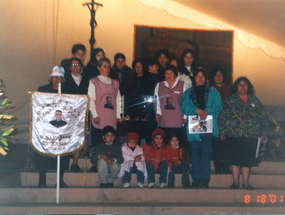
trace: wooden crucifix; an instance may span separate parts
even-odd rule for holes
[[[90,51],[90,60],[93,61],[94,61],[95,56],[92,55],[92,50],[93,52],[95,41],[96,43],[94,32],[95,28],[97,25],[97,23],[95,19],[95,15],[96,11],[99,6],[103,6],[102,4],[98,3],[97,4],[94,0],[90,0],[93,2],[88,3],[84,3],[83,6],[87,5],[88,9],[89,8],[91,15],[90,25],[91,27],[91,36],[89,42],[91,46]],[[96,5],[96,9],[95,7]]]

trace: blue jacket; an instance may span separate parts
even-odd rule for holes
[[[205,109],[208,113],[208,115],[212,115],[213,117],[213,135],[217,137],[219,137],[219,130],[218,125],[217,116],[222,110],[223,105],[222,102],[220,94],[214,87],[210,87],[207,101]],[[182,112],[186,115],[196,115],[196,110],[197,112],[198,107],[194,105],[190,97],[191,90],[193,87],[188,89],[183,93],[182,98],[182,103],[181,108]],[[187,136],[189,141],[200,140],[200,134],[189,134],[188,129],[188,116],[187,118],[187,132],[186,130]]]

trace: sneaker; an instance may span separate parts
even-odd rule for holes
[[[166,188],[167,187],[166,183],[160,183],[159,186],[161,188]]]
[[[107,184],[105,183],[101,183],[99,187],[100,188],[107,188]]]
[[[142,188],[144,187],[143,183],[137,183],[137,187]]]
[[[183,188],[187,189],[191,188],[190,182],[187,182],[183,184]]]
[[[170,188],[174,188],[175,187],[174,183],[168,183],[167,187]]]
[[[79,166],[78,164],[74,165],[71,165],[70,171],[77,172],[81,172],[82,171]]]
[[[148,186],[148,188],[154,188],[155,186],[155,184],[153,183],[149,183]]]
[[[123,185],[123,188],[129,188],[130,187],[130,183],[126,182],[127,183],[123,183],[122,187]]]

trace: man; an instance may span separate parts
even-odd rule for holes
[[[56,110],[56,120],[49,121],[51,122],[49,123],[58,128],[66,125],[68,123],[62,120],[62,111],[60,110]]]
[[[81,70],[82,72],[83,65],[80,59],[76,58],[71,58],[69,68],[71,72],[70,74],[66,74],[65,77],[65,81],[66,93],[71,94],[76,94],[87,95],[89,80],[81,75]],[[70,170],[76,172],[78,172],[83,171],[80,168],[78,164],[79,157],[82,151],[83,150],[78,150],[73,156],[73,163],[71,166]]]
[[[39,171],[39,182],[38,187],[41,188],[45,188],[46,186],[46,173],[48,169],[56,169],[57,159],[55,158],[44,156],[40,154],[36,153],[35,154],[35,165],[36,167]],[[38,90],[39,92],[54,93],[58,93],[58,84],[63,82],[64,72],[65,72],[62,66],[55,66],[52,71],[52,73],[49,80],[50,84],[43,86],[39,87]],[[68,169],[69,167],[69,156],[65,156],[61,158],[60,167],[60,187],[65,189],[67,185],[63,180],[64,171]],[[66,92],[64,83],[63,85],[62,83],[62,93]],[[61,115],[60,113],[60,117],[61,119]],[[59,113],[58,116],[59,118]]]
[[[83,44],[75,44],[72,48],[72,55],[71,53],[72,58],[77,58],[81,60],[83,63],[84,61],[84,60],[86,48]],[[63,61],[62,59],[61,66],[64,68],[65,72],[65,77],[66,75],[71,73],[71,70],[69,69],[70,61],[72,59],[64,59]]]

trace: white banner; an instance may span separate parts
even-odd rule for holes
[[[88,108],[89,100],[87,95],[77,95],[61,94],[47,93],[33,92],[31,95],[31,112],[30,135],[30,141],[32,145],[38,152],[51,155],[52,156],[70,154],[79,148],[83,147],[86,141],[85,139],[87,132]]]

